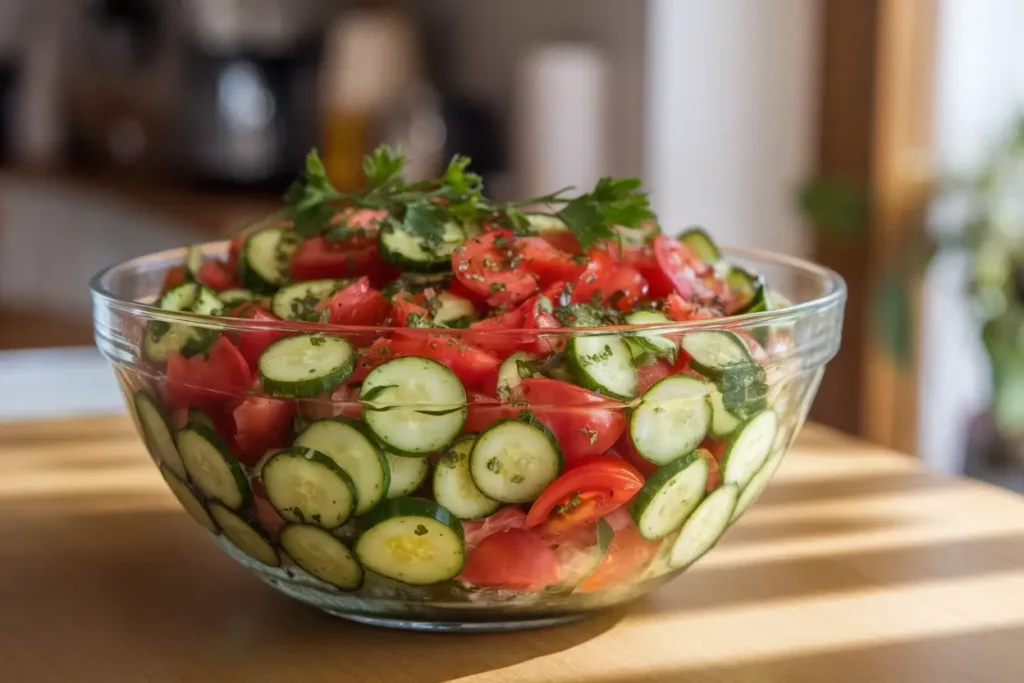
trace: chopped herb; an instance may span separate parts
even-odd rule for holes
[[[598,436],[598,432],[590,427],[581,427],[579,430],[583,435],[587,437],[591,445],[595,444],[597,440]]]
[[[315,347],[319,347],[323,346],[326,342],[326,338],[323,334],[319,333],[318,334],[314,334],[309,337],[309,341],[311,345]]]
[[[507,287],[504,283],[498,282],[492,282],[489,286],[489,292],[493,295],[505,291]]]
[[[525,477],[521,474],[517,474],[512,477],[510,481],[514,484],[520,484],[525,481]]]
[[[495,457],[489,460],[486,464],[487,469],[492,472],[496,474],[500,474],[501,468],[500,461]]]
[[[414,534],[418,536],[423,536],[428,534],[428,529],[424,525],[420,524],[414,529]]]
[[[581,495],[579,491],[573,493],[565,503],[557,505],[552,509],[555,514],[566,514],[570,512],[580,505],[582,501]]]

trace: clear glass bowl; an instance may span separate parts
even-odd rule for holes
[[[556,540],[549,543],[559,557],[559,581],[552,585],[519,589],[472,586],[455,578],[431,585],[409,585],[367,570],[358,590],[342,590],[302,570],[280,547],[277,540],[284,521],[268,501],[258,478],[259,453],[242,455],[242,446],[231,441],[239,423],[238,406],[266,399],[256,382],[229,392],[189,376],[170,388],[166,367],[147,359],[142,347],[148,325],[191,326],[212,338],[221,335],[237,342],[239,335],[269,333],[279,336],[315,332],[344,337],[360,351],[381,337],[394,335],[455,345],[467,342],[490,349],[511,349],[543,341],[558,348],[573,337],[598,334],[635,336],[641,327],[483,332],[465,330],[344,328],[307,323],[263,322],[172,313],[149,305],[158,296],[166,268],[184,261],[184,248],[140,257],[102,271],[91,281],[97,347],[111,361],[140,435],[163,472],[174,463],[160,462],[169,445],[143,430],[138,409],[139,391],[146,393],[172,433],[189,419],[186,409],[190,399],[215,415],[214,427],[237,452],[242,471],[252,487],[252,498],[234,512],[266,545],[244,551],[209,519],[211,504],[185,471],[176,494],[228,555],[279,591],[338,616],[377,625],[446,630],[497,630],[543,626],[580,618],[591,612],[630,601],[680,574],[687,566],[673,566],[672,546],[678,531],[654,542],[640,539],[623,507],[604,518],[620,538],[633,540],[611,545],[605,552],[618,551],[617,571],[604,571],[601,582],[585,581],[593,566],[579,560],[598,549],[574,547],[571,553]],[[729,260],[763,274],[774,290],[791,302],[783,309],[728,318],[642,327],[676,340],[696,331],[728,329],[746,338],[764,371],[767,407],[777,414],[779,427],[766,462],[741,490],[729,525],[746,511],[769,481],[803,423],[827,364],[839,348],[846,292],[844,283],[836,273],[794,258],[743,250],[724,250]],[[585,432],[591,441],[614,442],[613,450],[629,459],[628,420],[639,400],[606,399],[594,404],[565,400],[532,401],[526,396],[527,407],[542,422],[553,428],[565,451],[565,424],[578,425],[598,414],[602,433]],[[266,405],[287,406],[281,446],[286,446],[296,430],[314,420],[342,415],[359,417],[363,407],[355,393],[343,389],[310,398],[276,399]],[[507,414],[510,405],[471,390],[466,430],[479,430]],[[479,521],[461,522],[468,555],[489,528]],[[358,529],[358,519],[332,532],[350,546]],[[224,242],[203,245],[207,256],[224,257],[228,244]],[[718,461],[729,438],[704,442]],[[413,496],[431,497],[430,475]],[[512,511],[509,515],[521,527],[523,515]],[[709,490],[723,485],[710,479]],[[439,465],[431,458],[431,471]]]

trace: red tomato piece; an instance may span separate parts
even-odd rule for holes
[[[167,361],[164,389],[166,402],[173,407],[187,407],[194,406],[214,410],[236,405],[243,400],[251,382],[251,375],[246,359],[226,337],[220,336],[205,357],[201,354],[186,358],[176,353],[170,354]]]
[[[367,348],[361,351],[359,356],[356,361],[351,381],[356,382],[362,382],[373,369],[394,357],[393,353],[390,347],[390,340],[386,337],[379,337]]]
[[[484,298],[491,306],[514,305],[526,300],[538,290],[537,277],[521,267],[512,266],[517,255],[513,247],[515,239],[511,230],[496,230],[466,241],[454,251],[452,258],[452,268],[457,278],[464,286]]]
[[[295,402],[256,396],[249,396],[232,412],[235,428],[234,433],[235,455],[238,460],[248,465],[255,465],[267,450],[286,446],[295,410]]]
[[[728,443],[727,439],[715,439],[708,435],[700,445],[700,448],[707,451],[719,462],[723,459]]]
[[[513,529],[525,529],[526,513],[518,507],[510,506],[501,509],[489,516],[481,520],[466,520],[462,521],[465,542],[467,551],[471,550],[485,538],[496,533]]]
[[[332,225],[345,225],[352,230],[339,239],[334,239],[330,242],[334,247],[344,250],[357,250],[375,245],[380,223],[389,215],[386,210],[348,208],[338,213],[331,222]]]
[[[506,356],[520,349],[524,343],[529,343],[529,335],[506,334],[502,330],[515,330],[524,328],[525,310],[522,306],[508,311],[470,324],[464,338],[468,341],[501,356]]]
[[[237,236],[231,240],[227,257],[227,266],[233,273],[237,273],[241,251],[247,235],[243,234]]]
[[[520,237],[515,240],[513,249],[520,258],[523,268],[537,276],[540,281],[541,286],[549,285],[554,283],[574,280],[579,277],[584,268],[572,255],[556,248],[540,237]]]
[[[563,327],[554,315],[551,300],[541,294],[526,301],[521,308],[524,313],[522,327],[527,330],[556,329]],[[566,338],[553,335],[532,335],[526,338],[525,350],[544,356],[563,350],[566,344]]]
[[[497,374],[501,361],[495,356],[487,351],[456,337],[444,337],[436,335],[424,336],[395,335],[390,342],[391,357],[424,356],[438,361],[449,367],[465,385],[475,388],[486,388],[496,385]]]
[[[722,280],[716,278],[710,265],[705,263],[686,245],[665,235],[658,235],[655,239],[653,248],[655,257],[662,272],[673,284],[676,291],[684,301],[697,303],[707,307],[713,304],[721,305],[727,298],[727,288]]]
[[[279,318],[261,307],[250,304],[243,310],[238,312],[237,316],[251,320],[253,324],[237,334],[237,345],[239,351],[246,361],[251,371],[255,373],[257,369],[259,357],[269,345],[289,335],[287,331],[276,329],[270,326],[261,328],[257,325],[261,323],[281,322]]]
[[[422,295],[410,295],[406,293],[400,293],[394,300],[391,306],[390,317],[393,325],[404,326],[402,327],[410,326],[411,317],[418,316],[420,320],[425,321],[429,320],[430,316],[430,311],[422,304],[426,298]]]
[[[665,297],[665,302],[664,311],[667,317],[676,321],[683,321],[709,319],[720,316],[721,312],[714,309],[691,303],[683,299],[679,294],[672,292]]]
[[[574,233],[569,230],[545,230],[538,236],[555,248],[571,255],[578,255],[583,253],[582,247],[578,239]]]
[[[524,398],[537,418],[551,429],[559,443],[567,461],[583,460],[604,453],[618,440],[626,425],[625,409],[622,405],[606,397],[566,382],[548,378],[528,378],[522,380],[520,387]]]
[[[602,305],[614,305],[621,311],[630,311],[647,291],[647,283],[638,271],[627,263],[617,262],[609,252],[599,247],[593,247],[589,253],[589,263],[577,280],[573,292],[573,301],[588,303],[599,297]]]
[[[463,433],[477,433],[481,432],[498,420],[517,417],[524,407],[500,402],[497,397],[477,392],[469,392],[468,398],[467,419],[463,429]]]
[[[648,365],[644,365],[637,368],[638,379],[636,395],[641,396],[652,386],[659,381],[674,374],[673,367],[666,361],[662,359]]]
[[[650,245],[641,247],[629,247],[624,250],[622,257],[624,261],[632,266],[638,271],[648,284],[648,297],[659,300],[676,291],[672,280],[667,277],[661,269]]]
[[[377,290],[370,286],[369,278],[363,277],[337,292],[320,305],[329,311],[329,324],[340,325],[377,326],[384,324],[391,310],[391,303]]]
[[[649,477],[653,472],[657,470],[657,465],[654,464],[642,457],[636,449],[628,429],[625,429],[614,446],[615,450],[629,463],[645,477]]]
[[[253,508],[256,521],[268,534],[272,541],[276,541],[281,530],[287,525],[287,521],[280,515],[269,501],[263,483],[257,479],[251,482],[253,495]]]
[[[644,478],[639,472],[623,459],[604,455],[562,474],[545,489],[531,507],[528,513],[526,524],[528,528],[541,526],[544,536],[556,537],[595,522],[600,518],[630,501],[643,486]]]
[[[462,581],[479,586],[508,588],[526,591],[539,590],[560,580],[560,565],[556,554],[545,541],[527,530],[511,529],[486,536],[469,554],[465,566],[459,577]]]
[[[231,269],[229,265],[223,262],[214,260],[207,260],[202,266],[196,277],[201,284],[205,285],[218,292],[238,287],[239,285],[235,271]]]
[[[375,244],[359,249],[345,249],[343,243],[330,243],[321,235],[304,240],[292,256],[291,271],[292,278],[297,281],[326,278],[339,278],[368,276],[374,285],[381,285],[397,275],[397,271],[380,260]]]
[[[616,531],[600,564],[577,588],[576,592],[587,593],[611,588],[632,581],[641,569],[656,555],[660,542],[644,539],[635,526],[631,525]]]
[[[170,267],[165,274],[164,280],[161,289],[161,294],[187,281],[188,279],[187,268],[183,265]]]

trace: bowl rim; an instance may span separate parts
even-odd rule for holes
[[[836,271],[802,258],[765,250],[720,246],[721,253],[750,261],[781,266],[814,278],[824,284],[825,292],[814,298],[787,306],[781,309],[704,319],[639,325],[616,325],[592,327],[564,327],[529,330],[513,328],[506,329],[420,328],[349,325],[281,320],[264,321],[169,311],[150,304],[118,297],[104,283],[113,272],[122,269],[140,268],[148,262],[184,258],[187,247],[178,247],[146,254],[110,265],[96,273],[89,282],[95,312],[99,302],[149,319],[190,324],[207,327],[224,327],[245,330],[270,330],[341,334],[350,333],[362,334],[371,333],[381,334],[394,330],[413,336],[442,336],[485,335],[497,338],[515,336],[609,334],[658,331],[675,332],[695,331],[705,329],[744,328],[770,323],[777,324],[789,322],[842,305],[847,296],[847,287],[843,278]],[[205,254],[224,252],[231,240],[218,240],[198,244]]]

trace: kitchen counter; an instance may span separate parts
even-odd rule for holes
[[[682,577],[636,603],[567,627],[498,635],[424,634],[379,630],[331,618],[275,593],[226,557],[177,506],[147,458],[126,417],[89,418],[0,425],[0,681],[54,683],[388,682],[638,683],[642,681],[825,683],[1017,683],[1024,665],[1024,498],[984,485],[923,472],[918,462],[809,426],[764,497],[711,554]]]

